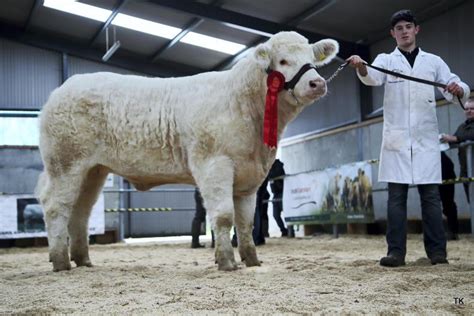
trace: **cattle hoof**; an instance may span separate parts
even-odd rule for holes
[[[71,264],[69,262],[63,263],[57,263],[53,262],[53,272],[65,271],[66,270],[71,270]]]
[[[256,257],[254,258],[247,258],[244,260],[243,260],[246,266],[246,267],[261,266],[261,262]]]
[[[75,258],[74,261],[75,262],[77,267],[85,266],[87,267],[91,267],[93,266],[89,258],[85,258],[79,259],[78,257],[77,261]]]
[[[218,270],[225,271],[232,271],[237,270],[237,265],[235,261],[227,260],[223,261],[225,262],[222,261],[218,263]]]

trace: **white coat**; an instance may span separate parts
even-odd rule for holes
[[[358,73],[359,78],[364,84],[377,86],[385,84],[383,107],[384,113],[383,136],[379,168],[379,181],[410,184],[420,184],[441,183],[441,168],[435,95],[433,86],[415,82],[385,74],[369,67],[367,76],[362,76]],[[444,61],[438,56],[424,52],[420,49],[412,68],[403,54],[396,48],[392,53],[378,55],[372,65],[407,75],[446,84],[456,82],[464,89],[463,103],[468,99],[470,91],[468,86],[460,81],[459,77],[452,73]],[[451,94],[440,89],[446,99],[452,102],[458,102],[456,97]]]

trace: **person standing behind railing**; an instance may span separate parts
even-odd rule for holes
[[[442,141],[453,144],[458,144],[462,142],[469,141],[474,141],[474,97],[470,97],[464,105],[465,111],[466,121],[459,125],[454,135],[444,134],[441,139]],[[460,177],[467,177],[467,172],[466,147],[460,147],[458,152],[460,165]]]
[[[455,183],[450,183],[446,184],[439,185],[439,191],[442,204],[442,209],[443,213],[446,217],[447,221],[447,240],[458,240],[458,214],[457,205],[454,198],[455,196]],[[456,175],[453,162],[444,152],[441,152],[442,180],[456,179]]]
[[[283,209],[283,203],[282,203],[284,184],[284,179],[278,179],[270,181],[270,185],[273,195],[273,216],[281,232],[282,236],[288,236],[288,231],[285,225],[281,216]],[[270,180],[274,178],[283,176],[285,175],[284,164],[278,159],[276,159],[273,164],[269,172],[268,176]]]
[[[470,97],[467,101],[464,107],[466,120],[458,127],[454,135],[442,134],[441,141],[452,144],[458,144],[467,141],[474,141],[474,97]],[[457,210],[455,216],[452,212],[448,210],[451,216],[445,213],[448,220],[448,228],[450,228],[453,233],[452,235],[448,234],[448,239],[454,240],[458,239],[457,232],[458,227]],[[458,152],[460,167],[460,177],[467,177],[467,147],[459,147]],[[469,183],[464,183],[468,202],[470,202],[469,191]]]

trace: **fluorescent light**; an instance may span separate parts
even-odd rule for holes
[[[247,47],[245,45],[239,44],[232,42],[205,35],[193,32],[190,32],[184,36],[181,40],[181,42],[193,45],[198,46],[217,51],[232,55],[233,55]]]
[[[119,13],[112,22],[113,25],[119,26],[141,32],[164,38],[171,39],[175,37],[181,30],[181,29],[158,23],[135,17]]]
[[[72,0],[44,0],[44,6],[54,9],[92,19],[101,22],[105,22],[108,18],[111,15],[112,11],[100,8],[82,3],[76,2]]]
[[[110,24],[168,39],[172,39],[182,31],[182,29],[123,14],[119,13]],[[112,13],[112,11],[81,3],[74,0],[44,0],[44,6],[54,9],[102,22],[106,21]],[[246,48],[246,46],[236,43],[201,34],[193,32],[188,32],[181,40],[181,42],[213,50],[232,55],[237,53]]]
[[[231,28],[237,29],[243,31],[267,37],[271,37],[274,34],[258,30],[252,29],[254,28],[249,28],[242,26],[230,23],[222,23],[225,25]]]
[[[103,56],[102,59],[104,62],[108,61],[110,58],[116,51],[121,45],[120,41],[116,41],[108,50]]]

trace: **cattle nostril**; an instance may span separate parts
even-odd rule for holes
[[[312,89],[316,89],[324,86],[324,81],[320,79],[314,79],[316,80],[311,80],[309,81],[309,85]]]

